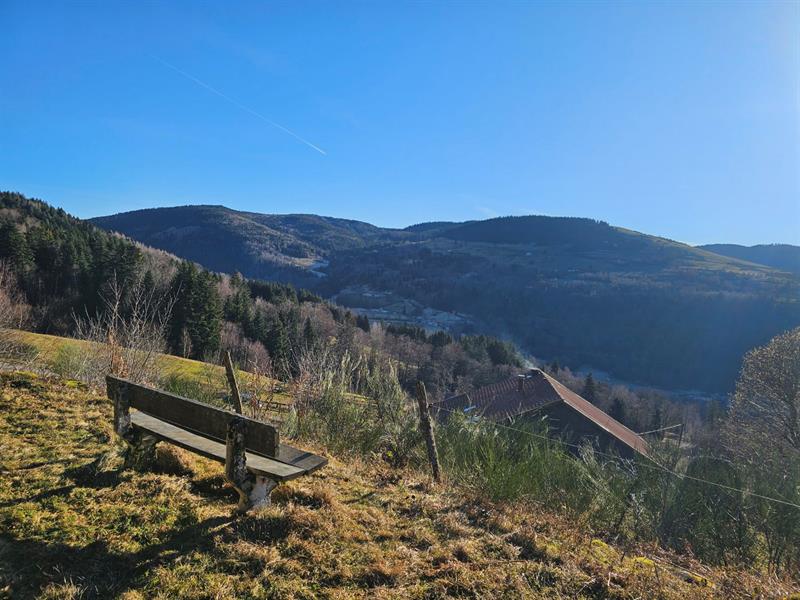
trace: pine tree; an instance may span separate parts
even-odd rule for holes
[[[307,317],[305,321],[303,333],[303,344],[306,349],[311,349],[315,347],[317,342],[317,334],[309,317]]]
[[[286,326],[279,316],[275,315],[269,320],[268,327],[268,332],[264,342],[273,364],[278,374],[282,377],[286,377],[291,373],[290,365],[291,351],[288,333]]]
[[[258,341],[266,345],[267,337],[269,333],[268,323],[263,311],[262,309],[256,308],[252,312],[252,316],[247,320],[244,326],[245,335],[251,339]]]
[[[26,238],[19,230],[13,222],[5,221],[0,228],[0,258],[8,260],[15,271],[19,274],[25,273],[32,264],[32,253]]]
[[[206,271],[199,271],[193,263],[185,261],[180,264],[171,284],[171,292],[176,299],[169,327],[168,341],[173,351],[179,352],[186,347],[185,335],[189,338],[191,345],[191,357],[203,359],[218,350],[220,342],[222,315],[222,307],[214,276]]]
[[[246,281],[236,272],[230,279],[230,285],[233,290],[233,294],[226,299],[224,310],[225,318],[230,321],[241,324],[243,327],[251,317],[252,296]]]
[[[361,329],[366,332],[370,332],[370,323],[368,317],[365,315],[358,315],[356,318],[356,325]]]
[[[453,339],[451,335],[443,331],[437,331],[430,336],[428,341],[436,348],[440,348],[448,345],[452,343]]]
[[[596,385],[592,373],[589,373],[586,378],[584,384],[582,395],[584,398],[593,404],[595,404],[597,399],[596,394]]]
[[[156,286],[155,278],[151,270],[149,268],[145,273],[142,279],[142,286],[144,290],[148,293],[152,292]]]
[[[618,398],[614,398],[611,407],[609,411],[609,415],[614,419],[619,422],[625,424],[626,418],[626,408],[622,400]]]
[[[654,410],[648,431],[655,432],[655,437],[658,439],[663,439],[663,432],[659,431],[663,426],[663,418],[662,411],[660,406],[656,406],[655,410]]]
[[[192,342],[194,358],[205,359],[219,350],[221,339],[222,311],[221,301],[217,289],[217,283],[213,275],[207,271],[201,271],[196,281],[196,288],[192,298],[192,313],[189,320],[189,330]]]

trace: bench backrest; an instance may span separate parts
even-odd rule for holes
[[[274,457],[278,455],[279,445],[279,434],[275,427],[259,421],[245,417],[236,413],[173,394],[144,386],[110,375],[106,377],[108,397],[113,400],[121,399],[130,407],[205,437],[225,442],[229,423],[236,417],[246,422],[246,449],[262,455]]]

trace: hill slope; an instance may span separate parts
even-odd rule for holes
[[[757,245],[748,247],[734,244],[711,244],[698,247],[717,254],[768,266],[776,269],[800,275],[800,247],[787,244],[773,244]]]
[[[182,206],[169,208],[148,209],[93,219],[94,223],[103,228],[117,231],[148,245],[166,250],[184,258],[195,261],[212,270],[231,273],[237,270],[248,277],[279,279],[291,281],[308,279],[308,268],[332,251],[363,247],[371,242],[395,236],[403,236],[402,232],[386,231],[365,223],[314,215],[270,215],[235,211],[222,206]]]
[[[593,537],[585,526],[555,517],[539,506],[493,504],[476,500],[446,486],[434,487],[418,474],[388,469],[378,463],[335,460],[316,474],[279,487],[273,494],[275,505],[256,515],[234,517],[235,493],[223,485],[222,466],[161,443],[157,472],[141,473],[121,470],[112,428],[111,403],[73,381],[45,379],[22,373],[0,373],[0,507],[0,597],[39,598],[406,598],[478,597],[483,598],[712,598],[785,597],[792,591],[777,582],[732,569],[712,569],[652,547],[615,547]]]
[[[606,371],[620,379],[667,388],[727,392],[732,388],[744,353],[778,333],[800,324],[800,278],[773,269],[588,219],[527,216],[458,223],[427,223],[397,231],[336,219],[298,215],[253,215],[222,207],[187,207],[124,213],[96,220],[97,224],[195,260],[211,268],[292,282],[367,311],[371,317],[506,336],[535,356],[573,366]],[[457,318],[446,319],[446,312],[461,313]]]

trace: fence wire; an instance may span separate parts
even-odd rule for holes
[[[685,479],[734,492],[740,493],[744,495],[787,506],[800,510],[800,505],[789,501],[760,494],[755,492],[684,474],[680,474],[649,457],[645,457],[650,463],[637,463],[637,465],[667,473],[680,479]],[[565,446],[581,450],[583,446],[550,437],[499,423],[491,422],[491,426],[512,431],[550,442],[555,442]],[[595,454],[617,461],[629,463],[631,461],[612,454],[593,449]],[[431,405],[432,410],[464,415],[464,412]]]

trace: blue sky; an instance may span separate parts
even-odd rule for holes
[[[800,2],[441,3],[67,3],[2,0],[0,10],[0,187],[39,197],[83,218],[151,206],[209,203],[262,212],[307,212],[361,219],[386,227],[432,220],[468,220],[515,213],[584,216],[687,242],[800,243]]]

